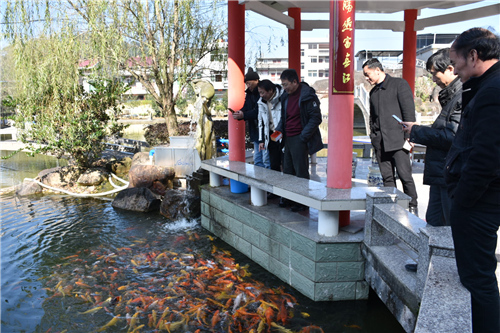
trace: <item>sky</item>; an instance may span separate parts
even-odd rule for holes
[[[247,11],[247,31],[251,30],[253,35],[260,33],[265,34],[269,34],[269,27],[272,27],[272,32],[276,37],[273,46],[270,50],[267,44],[261,47],[263,57],[287,57],[288,51],[286,42],[288,34],[285,26],[275,22],[251,11]],[[393,32],[389,30],[358,30],[355,31],[355,52],[362,50],[369,49],[402,50],[403,46],[403,32]],[[500,34],[500,14],[479,19],[470,20],[458,23],[430,27],[417,32],[417,34],[434,33],[460,33],[472,27],[481,27],[485,28],[492,27]],[[487,0],[479,3],[462,6],[451,9],[422,9],[417,19],[438,16],[472,9],[497,4],[498,0]],[[367,14],[357,13],[355,19],[358,20],[379,20],[404,21],[404,12],[399,12],[392,14]],[[324,38],[328,39],[329,33],[328,29],[317,29],[312,31],[303,31],[301,35],[301,39],[310,38]],[[304,13],[301,18],[305,20],[319,19],[326,20],[329,18],[329,14],[312,14]],[[279,37],[285,38],[285,46],[280,45]],[[255,43],[247,43],[247,48],[250,45],[255,45]]]

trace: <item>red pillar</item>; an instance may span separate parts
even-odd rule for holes
[[[245,96],[244,71],[245,59],[245,5],[239,5],[238,1],[228,1],[228,95],[228,107],[234,110],[239,110],[243,107]],[[245,121],[241,120],[235,120],[229,113],[228,118],[229,161],[238,161],[245,162]]]
[[[301,8],[288,8],[288,16],[294,18],[294,29],[288,29],[288,39],[289,41],[288,46],[288,50],[289,68],[295,69],[297,73],[300,81],[301,75],[301,54],[300,50],[301,38]]]
[[[418,11],[417,9],[410,9],[404,11],[405,28],[404,34],[403,47],[403,72],[402,76],[409,84],[414,94],[415,91],[415,78],[416,56],[416,48],[417,34],[414,28],[415,20],[417,19]]]
[[[328,141],[327,176],[327,187],[343,189],[348,189],[352,187],[352,146],[354,102],[354,68],[355,64],[354,51],[354,23],[355,1],[330,1],[330,68],[329,81],[330,85],[329,96]],[[339,216],[340,227],[350,223],[350,211],[342,211]]]

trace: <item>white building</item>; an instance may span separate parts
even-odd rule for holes
[[[326,79],[328,78],[329,59],[329,45],[327,39],[303,39],[301,45],[301,81],[305,81],[312,86],[317,80]],[[276,83],[280,83],[280,75],[282,71],[288,68],[288,58],[279,58],[271,57],[269,58],[258,58],[256,65],[256,69],[261,79],[268,79]]]

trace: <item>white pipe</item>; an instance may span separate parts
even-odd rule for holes
[[[37,180],[28,178],[25,178],[25,180],[32,181],[38,184],[43,187],[48,188],[52,190],[62,192],[72,196],[79,197],[95,197],[108,195],[113,194],[120,191],[125,189],[128,188],[128,182],[125,181],[119,178],[113,174],[110,175],[112,175],[116,178],[122,181],[127,183],[127,184],[121,187],[117,187],[113,190],[101,193],[87,194],[74,193],[69,191],[52,187],[45,184]]]

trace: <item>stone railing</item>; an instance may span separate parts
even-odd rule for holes
[[[367,194],[363,254],[366,259],[365,279],[395,316],[407,332],[425,333],[456,332],[471,332],[470,294],[460,283],[454,257],[454,250],[450,227],[432,227],[397,204],[397,197],[378,193],[376,194]],[[417,260],[418,266],[416,273],[406,271],[405,264]]]

